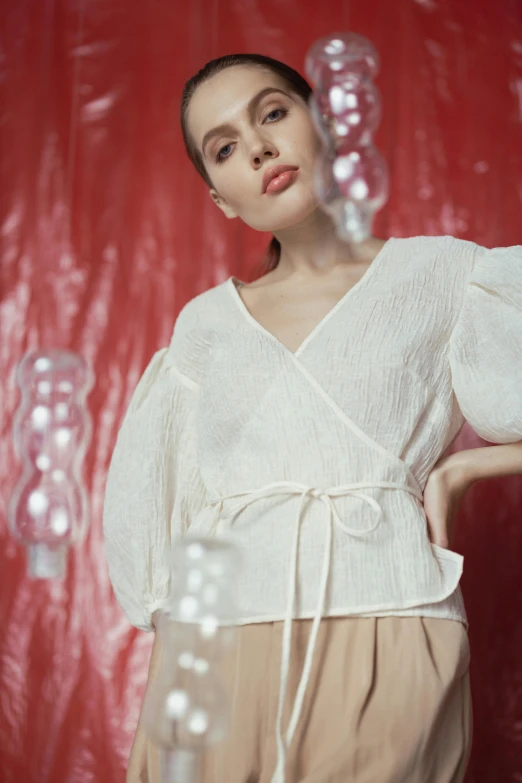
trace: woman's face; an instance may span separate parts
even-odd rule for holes
[[[235,66],[224,70],[198,87],[189,105],[187,120],[189,132],[200,153],[213,187],[210,191],[212,197],[228,217],[239,217],[252,228],[262,231],[274,231],[296,225],[318,207],[313,185],[313,170],[320,143],[312,122],[306,102],[290,90],[282,79],[268,70],[244,66]],[[288,184],[281,183],[278,190],[274,180],[268,191],[264,192],[267,171],[278,164],[297,167]]]

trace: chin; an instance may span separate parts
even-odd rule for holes
[[[313,213],[317,210],[320,205],[318,200],[314,193],[309,191],[298,193],[292,193],[290,191],[282,193],[274,199],[274,203],[262,224],[257,220],[249,225],[258,231],[273,232],[290,228],[304,221]]]

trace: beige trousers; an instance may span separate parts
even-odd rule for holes
[[[460,783],[464,777],[471,744],[471,716],[468,637],[464,626],[454,621],[418,617],[352,618],[323,619],[317,643],[313,668],[297,732],[288,753],[285,775],[286,783]],[[242,626],[235,652],[225,663],[224,675],[232,713],[227,740],[209,751],[202,760],[201,783],[269,783],[275,769],[277,753],[275,732],[282,644],[282,622]],[[283,727],[287,722],[302,670],[311,621],[294,621],[292,662]],[[146,740],[141,751],[133,751],[127,783],[160,783],[159,750]]]

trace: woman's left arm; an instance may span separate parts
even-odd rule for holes
[[[450,546],[454,523],[462,497],[472,484],[483,479],[522,473],[522,245],[504,248],[483,249],[475,253],[472,271],[468,279],[461,308],[448,343],[448,360],[453,392],[461,415],[478,435],[493,446],[465,450],[440,459],[429,476],[424,495],[424,503],[432,542],[445,546]]]
[[[454,523],[463,497],[470,486],[476,482],[484,479],[518,474],[522,474],[522,441],[517,442],[465,450],[444,457],[436,463],[429,476],[424,491],[424,509],[427,517],[430,539],[433,543],[445,548],[450,547],[453,534]]]

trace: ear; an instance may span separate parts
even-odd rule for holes
[[[227,218],[232,219],[238,216],[237,212],[219,195],[215,189],[210,189],[209,192],[210,195],[215,204],[221,209]]]

